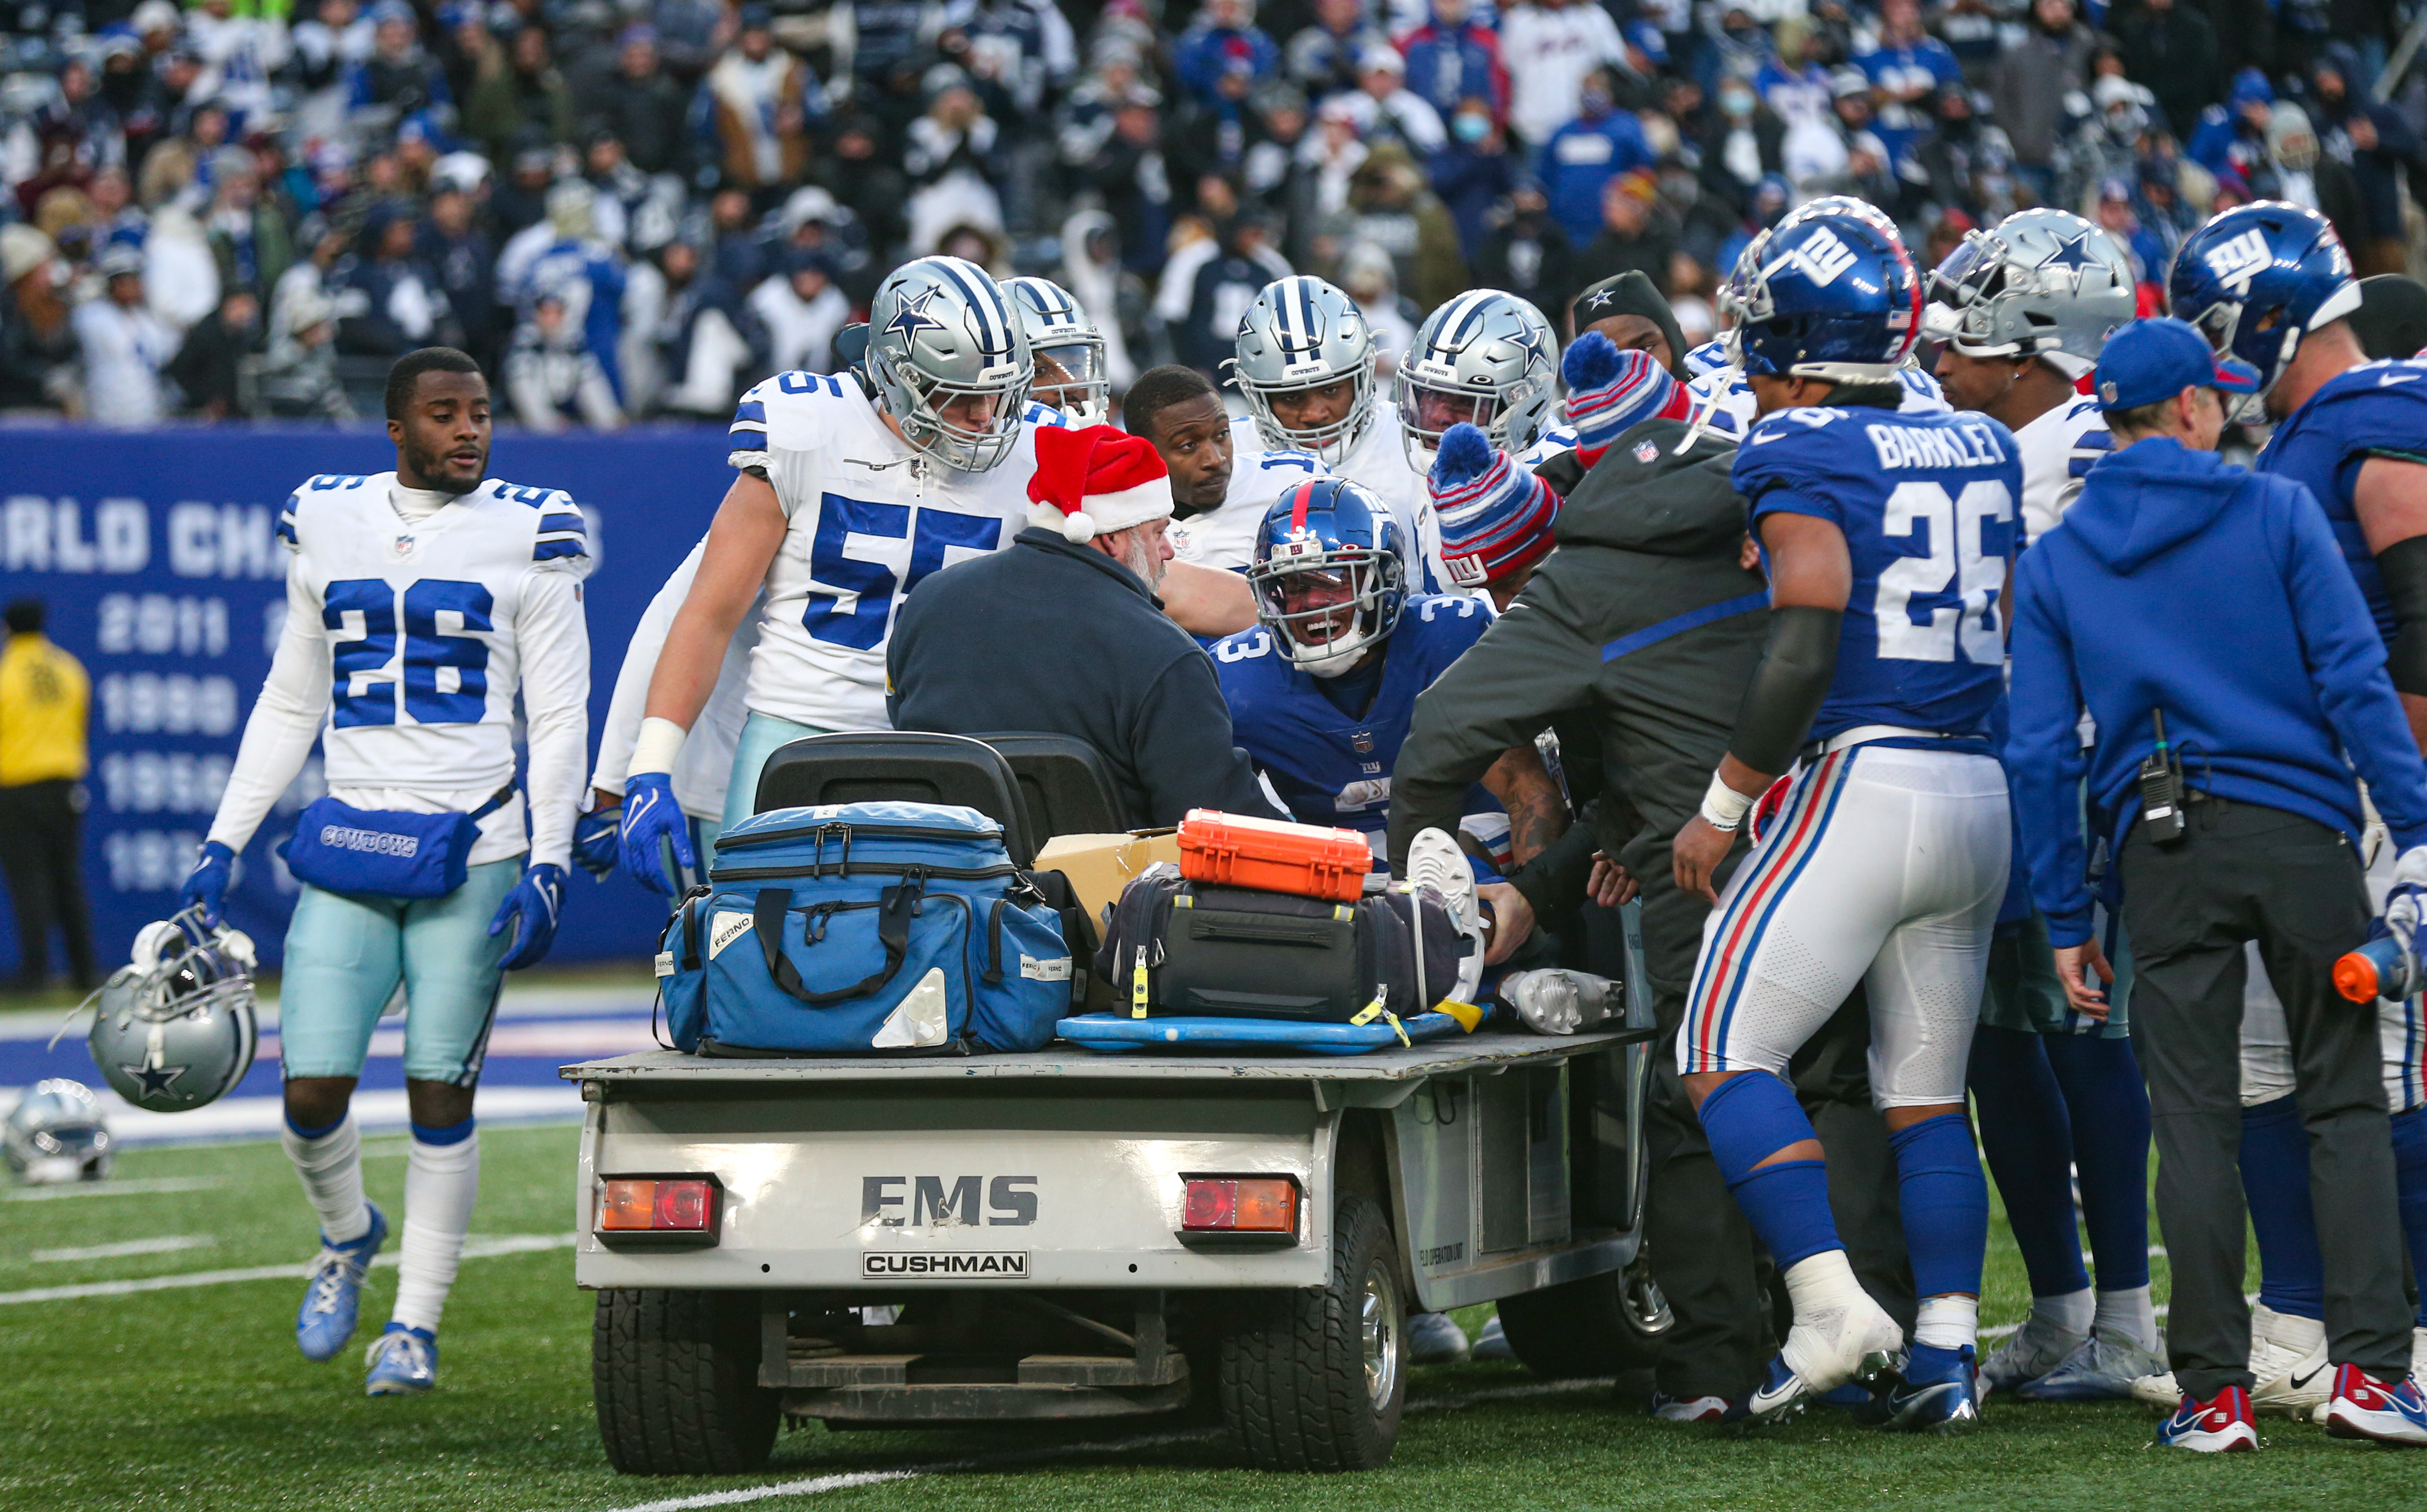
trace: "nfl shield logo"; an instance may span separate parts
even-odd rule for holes
[[[1352,738],[1352,747],[1359,755],[1369,754],[1374,750],[1375,742],[1371,732],[1360,730]]]
[[[1633,449],[1633,455],[1639,463],[1648,465],[1655,460],[1658,454],[1658,447],[1649,439],[1637,443]]]
[[[386,553],[392,560],[402,561],[410,559],[416,549],[417,542],[414,535],[407,533],[392,536],[386,544]]]

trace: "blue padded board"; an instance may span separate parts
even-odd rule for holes
[[[1137,1019],[1122,1015],[1093,1015],[1059,1019],[1055,1030],[1062,1038],[1092,1050],[1118,1053],[1174,1049],[1348,1055],[1371,1052],[1400,1045],[1400,1037],[1386,1021],[1360,1025],[1216,1017],[1164,1016]],[[1409,1041],[1421,1042],[1461,1032],[1457,1020],[1445,1013],[1430,1012],[1402,1020]]]

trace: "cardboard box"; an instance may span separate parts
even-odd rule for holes
[[[1180,850],[1175,830],[1165,828],[1123,833],[1059,836],[1049,840],[1034,860],[1034,869],[1063,871],[1100,932],[1109,911],[1128,883],[1155,862],[1179,863]]]

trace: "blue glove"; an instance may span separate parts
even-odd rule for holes
[[[621,859],[624,870],[642,886],[669,899],[680,893],[679,879],[666,874],[660,842],[671,842],[676,861],[681,868],[695,870],[698,863],[686,818],[673,793],[669,772],[644,772],[628,775],[620,833]]]
[[[1562,360],[1562,376],[1569,392],[1564,413],[1577,435],[1578,458],[1588,467],[1596,463],[1623,431],[1653,417],[1686,418],[1691,398],[1646,351],[1618,349],[1604,333],[1588,331],[1572,342]]]
[[[222,842],[207,841],[203,845],[198,862],[181,886],[179,892],[180,910],[199,905],[206,927],[215,927],[221,923],[225,893],[231,882],[235,853]]]
[[[573,859],[580,869],[601,882],[615,869],[619,855],[621,805],[595,810],[578,817],[572,845]]]
[[[496,938],[513,921],[515,931],[502,966],[505,970],[518,970],[539,963],[550,949],[559,922],[566,877],[564,868],[546,863],[529,866],[500,905],[488,929],[489,937]]]

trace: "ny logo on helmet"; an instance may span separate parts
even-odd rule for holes
[[[2214,277],[2236,292],[2247,294],[2250,279],[2272,263],[2272,255],[2263,230],[2255,228],[2221,243],[2205,253],[2204,259]]]
[[[1822,225],[1762,271],[1765,279],[1784,267],[1792,267],[1802,272],[1815,286],[1826,286],[1855,265],[1858,255],[1830,229]]]

